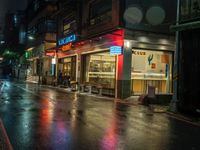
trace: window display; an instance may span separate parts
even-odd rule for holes
[[[103,53],[98,53],[86,55],[85,58],[85,77],[84,81],[95,85],[100,85],[106,88],[113,88],[114,90],[115,84],[115,56],[112,56],[108,53],[110,52],[101,52]]]
[[[149,86],[155,86],[156,90],[156,93],[171,93],[172,63],[172,54],[167,52],[158,51],[142,50],[138,50],[134,49],[133,51],[132,58],[132,72],[131,76],[132,82],[132,90],[133,94],[143,94],[147,93],[148,87]]]
[[[72,56],[72,57],[63,58],[61,61],[61,63],[59,63],[59,67],[58,69],[62,72],[63,76],[70,76],[70,80],[72,81],[76,81],[76,56]]]

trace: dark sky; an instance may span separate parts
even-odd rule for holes
[[[12,12],[16,10],[22,10],[26,7],[27,1],[28,0],[0,0],[0,25],[1,29],[4,23],[4,17],[7,10],[8,10]]]

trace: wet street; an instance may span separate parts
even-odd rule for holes
[[[149,115],[147,108],[139,105],[134,106],[115,102],[109,99],[99,98],[92,96],[82,95],[73,93],[69,93],[53,88],[31,84],[13,83],[6,81],[0,95],[0,116],[7,132],[8,137],[14,150],[199,150],[200,148],[199,140],[200,134],[200,127],[189,124],[175,119],[164,113],[154,113],[153,115]]]

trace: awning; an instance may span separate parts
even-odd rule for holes
[[[193,22],[185,23],[177,25],[172,25],[170,28],[170,30],[174,32],[177,31],[189,30],[193,29],[200,28],[200,21],[197,21]]]

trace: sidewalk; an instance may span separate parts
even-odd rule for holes
[[[162,105],[157,105],[154,104],[152,105],[153,109],[153,113],[165,113],[171,117],[176,119],[182,121],[189,123],[193,125],[198,126],[200,127],[200,115],[199,117],[195,117],[190,115],[182,114],[178,112],[174,112],[170,111],[170,106]],[[133,105],[141,105],[138,100],[139,96],[132,96],[124,101],[127,101],[125,102]]]

